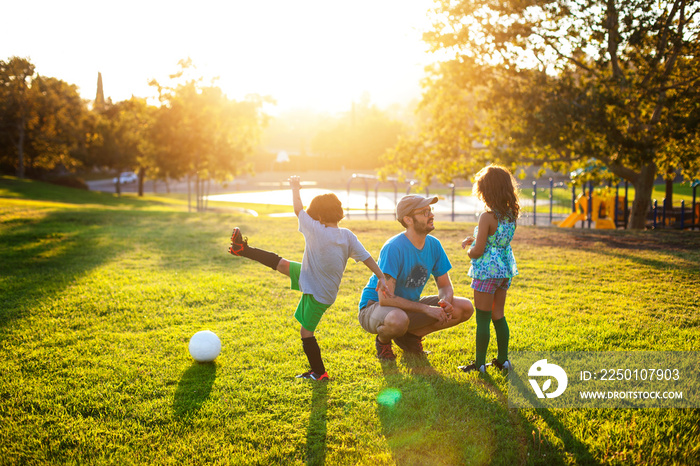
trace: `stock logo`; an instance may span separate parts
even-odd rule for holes
[[[568,378],[566,372],[559,366],[555,364],[549,364],[545,358],[534,363],[530,368],[528,372],[528,377],[546,378],[541,387],[536,379],[530,378],[529,381],[538,398],[555,398],[561,395],[566,389],[568,382]],[[546,392],[551,388],[552,382],[553,377],[557,382],[556,390],[550,393]]]

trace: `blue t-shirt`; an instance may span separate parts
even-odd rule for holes
[[[427,235],[425,245],[421,250],[417,249],[405,235],[401,233],[391,238],[385,243],[380,252],[378,264],[383,273],[396,279],[395,295],[413,301],[418,301],[431,273],[436,278],[445,274],[451,269],[451,264],[439,240],[431,235]],[[362,293],[359,305],[360,310],[366,306],[369,300],[379,302],[377,290],[378,278],[373,274]]]

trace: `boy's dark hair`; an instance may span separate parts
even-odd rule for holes
[[[313,198],[307,210],[307,214],[312,218],[320,222],[336,223],[344,218],[344,211],[341,202],[334,193],[326,193]]]

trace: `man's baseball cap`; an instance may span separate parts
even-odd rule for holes
[[[438,196],[426,197],[416,194],[404,196],[398,203],[396,207],[396,212],[397,218],[400,222],[403,218],[403,217],[408,216],[415,210],[420,209],[438,202]]]

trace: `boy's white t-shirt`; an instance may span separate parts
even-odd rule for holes
[[[366,260],[371,256],[358,239],[355,234],[345,228],[327,227],[309,216],[305,210],[301,210],[298,217],[299,223],[299,231],[304,235],[306,244],[302,262],[299,280],[300,290],[306,294],[310,294],[321,303],[330,305],[335,301],[343,274],[349,258],[353,259],[357,262]]]

